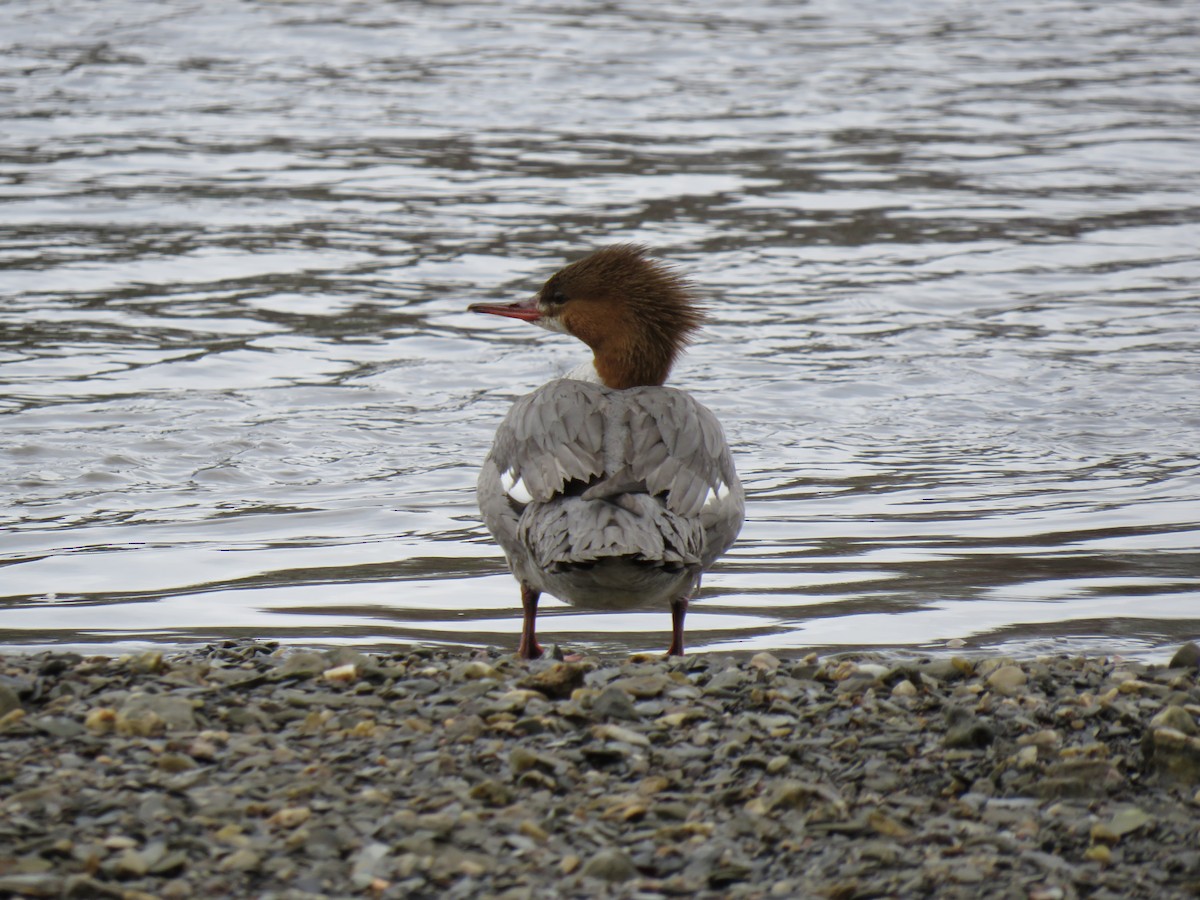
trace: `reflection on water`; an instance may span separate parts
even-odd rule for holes
[[[183,642],[229,636],[380,646],[411,641],[516,646],[518,594],[474,510],[474,473],[507,403],[578,360],[571,341],[466,316],[467,302],[524,295],[567,258],[616,239],[648,242],[705,286],[716,321],[674,377],[723,418],[748,489],[748,525],[688,618],[693,648],[933,647],[953,638],[1030,653],[1065,648],[1148,654],[1200,631],[1200,187],[1200,22],[1186,4],[871,4],[671,4],[469,4],[15,3],[0,39],[0,493],[0,639],[9,644]],[[596,615],[546,601],[545,637],[606,649],[663,647],[666,612]]]

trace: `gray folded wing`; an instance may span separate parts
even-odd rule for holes
[[[548,384],[516,401],[497,432],[489,459],[506,481],[522,485],[532,501],[547,502],[573,479],[587,483],[604,473],[605,393],[608,389],[584,382],[562,379]]]
[[[645,481],[649,494],[666,494],[667,507],[683,516],[696,516],[718,493],[723,495],[740,486],[721,426],[713,414],[687,394],[672,388],[634,388],[624,393],[625,423],[630,444],[624,463],[635,477]]]

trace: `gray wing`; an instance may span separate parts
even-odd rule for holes
[[[516,402],[499,428],[489,458],[503,478],[512,484],[520,482],[532,501],[545,502],[562,491],[568,481],[577,480],[587,483],[604,473],[605,400],[608,389],[585,382],[563,379],[548,384]]]
[[[647,387],[626,390],[629,446],[627,456],[630,473],[645,483],[649,493],[656,495],[666,491],[666,506],[673,512],[687,518],[698,517],[704,533],[703,566],[708,567],[731,546],[740,530],[744,517],[744,494],[721,426],[713,413],[686,393],[669,388]]]
[[[667,493],[667,506],[675,513],[686,516],[696,516],[719,496],[741,489],[721,426],[713,414],[688,394],[669,388],[637,388],[625,392],[629,446],[625,463],[633,476],[645,483],[649,494]]]
[[[484,524],[501,546],[515,575],[526,584],[538,584],[538,572],[525,537],[519,533],[522,516],[530,503],[546,504],[559,494],[570,480],[588,483],[604,473],[604,387],[579,381],[557,380],[516,401],[501,424],[478,478],[477,495]]]

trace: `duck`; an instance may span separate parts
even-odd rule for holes
[[[744,520],[744,494],[724,432],[716,416],[687,392],[664,385],[674,365],[708,318],[691,281],[638,244],[616,244],[596,250],[552,274],[531,298],[511,303],[473,303],[470,312],[519,320],[578,339],[591,351],[591,358],[516,401],[500,424],[477,480],[477,499],[484,525],[501,548],[520,589],[523,620],[517,655],[530,661],[544,655],[536,635],[537,607],[543,592],[575,606],[598,610],[670,609],[672,631],[667,656],[684,655],[684,618],[700,587],[702,576],[733,544]]]

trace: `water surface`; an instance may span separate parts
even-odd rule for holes
[[[748,519],[739,544],[710,575],[688,621],[693,649],[940,648],[950,641],[1020,653],[1077,650],[1153,655],[1200,633],[1200,27],[1190,3],[997,2],[660,4],[508,3],[15,2],[0,9],[0,640],[9,646],[175,644],[250,636],[307,644],[516,646],[519,595],[473,505],[475,471],[509,402],[580,360],[570,339],[463,313],[470,301],[522,298],[563,262],[610,241],[643,241],[702,284],[715,321],[673,377],[723,419],[748,491]],[[545,639],[604,650],[664,648],[667,613],[592,614],[544,600]]]

